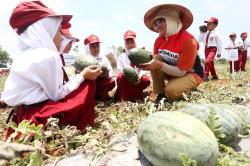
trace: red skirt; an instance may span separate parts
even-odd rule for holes
[[[113,78],[109,77],[108,78],[102,77],[98,77],[96,80],[96,99],[102,101],[107,101],[109,98],[108,92],[112,90],[115,86],[115,80]]]
[[[95,81],[85,80],[79,87],[68,95],[63,99],[58,101],[54,101],[50,100],[29,106],[22,105],[17,107],[17,110],[15,114],[12,119],[15,123],[19,124],[22,120],[26,119],[36,124],[41,124],[46,125],[48,117],[54,117],[59,118],[59,126],[67,125],[71,125],[76,126],[79,130],[83,131],[88,125],[93,126],[94,124],[94,113],[95,97],[96,85]],[[7,138],[11,134],[13,130],[9,129],[7,133]]]
[[[131,83],[126,79],[124,77],[122,73],[123,72],[119,72],[117,76],[117,89],[115,95],[116,100],[123,101],[131,101],[142,100],[143,98],[143,90],[149,86],[150,85],[150,81],[148,77],[145,75],[141,77],[140,82],[139,84],[135,85]]]

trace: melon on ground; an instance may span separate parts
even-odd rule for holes
[[[214,166],[218,157],[219,153],[218,144],[216,138],[211,130],[203,123],[199,120],[192,116],[181,112],[173,111],[163,111],[154,113],[147,117],[139,126],[137,134],[138,142],[140,149],[144,155],[153,165],[158,166],[181,166],[182,164],[180,159],[180,155],[185,155],[191,159],[196,161],[198,166]]]

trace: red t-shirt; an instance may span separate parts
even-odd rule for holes
[[[155,42],[154,47],[154,54],[157,54],[162,57],[163,61],[168,64],[174,66],[176,66],[182,70],[186,70],[187,71],[192,72],[198,84],[202,82],[201,76],[199,75],[199,71],[195,74],[193,69],[195,62],[195,61],[199,47],[199,45],[195,38],[189,33],[185,30],[181,30],[179,33],[169,36],[167,42],[165,38],[166,37],[158,37]],[[202,70],[204,69],[199,69]]]
[[[168,41],[166,41],[165,37],[161,37],[161,36],[156,39],[154,46],[154,54],[158,54],[162,57],[164,62],[172,66],[176,66],[180,68],[182,70],[192,71],[193,65],[194,67],[195,60],[199,46],[197,41],[195,39],[191,34],[184,30],[183,30],[178,33],[170,36],[168,37]]]

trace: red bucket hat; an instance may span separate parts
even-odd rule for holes
[[[212,17],[208,20],[204,21],[206,23],[211,23],[218,24],[218,19],[214,17]]]
[[[136,33],[130,30],[129,30],[125,32],[124,35],[124,40],[131,38],[134,39],[136,38]]]
[[[56,16],[61,17],[63,18],[62,23],[62,27],[67,28],[71,27],[70,26],[69,21],[71,20],[72,16],[73,15],[59,15],[55,14],[53,10],[44,5],[41,1],[24,1],[17,5],[17,6],[13,11],[10,18],[9,22],[12,28],[20,35],[28,26],[45,17],[54,17]]]
[[[75,37],[73,37],[69,30],[69,28],[65,29],[61,29],[61,31],[62,35],[75,40],[77,42],[79,42],[79,39]]]
[[[84,40],[84,43],[85,45],[93,43],[101,43],[101,42],[98,37],[99,36],[97,36],[93,34],[91,35]]]
[[[183,25],[182,29],[186,29],[192,24],[193,20],[193,16],[190,10],[187,8],[183,6],[176,4],[160,4],[162,5],[158,5],[150,9],[145,13],[144,18],[144,23],[150,30],[155,31],[154,27],[153,26],[152,21],[155,17],[161,10],[165,10],[167,9],[171,11],[177,11],[175,12],[179,13],[179,17],[181,20],[183,24]]]
[[[247,32],[243,32],[242,31],[241,36],[243,36],[247,37]]]

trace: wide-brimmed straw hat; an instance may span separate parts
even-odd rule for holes
[[[158,5],[150,9],[145,13],[144,18],[144,22],[147,27],[151,30],[156,32],[153,26],[153,24],[152,22],[155,17],[159,12],[159,11],[164,10],[174,11],[178,13],[179,13],[179,17],[181,20],[183,24],[183,25],[182,29],[186,29],[192,24],[193,20],[193,16],[190,10],[187,8],[181,5],[175,4],[160,4],[162,5]]]

